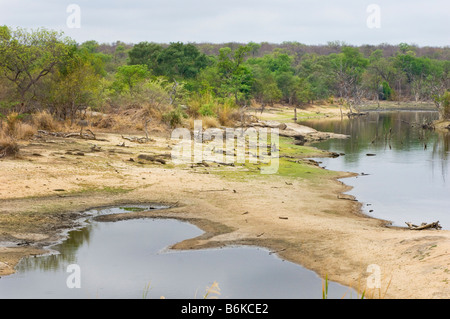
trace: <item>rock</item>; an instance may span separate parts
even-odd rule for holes
[[[277,121],[273,121],[267,120],[269,121],[259,121],[251,124],[251,126],[256,127],[262,127],[277,128],[281,130],[282,130],[286,129],[286,125],[285,123],[281,123]]]
[[[166,164],[166,161],[164,159],[158,158],[159,157],[144,154],[140,154],[138,157],[138,159],[149,161],[156,162],[158,162],[162,164]]]

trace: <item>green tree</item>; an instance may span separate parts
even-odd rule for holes
[[[180,42],[172,43],[165,49],[159,53],[157,60],[159,67],[157,75],[162,75],[172,79],[176,78],[186,79],[195,78],[203,68],[207,67],[208,61],[206,55],[202,53],[192,44],[184,44]]]
[[[92,54],[97,53],[99,46],[98,42],[94,40],[84,41],[80,46],[80,48],[83,49],[88,50],[86,51]]]
[[[138,84],[142,83],[148,78],[150,74],[146,65],[123,65],[118,68],[113,85],[116,91],[122,93],[126,92],[133,96],[136,92]]]
[[[446,91],[441,97],[440,99],[440,103],[441,103],[439,111],[441,115],[441,119],[444,119],[449,120],[450,118],[450,91]]]
[[[255,64],[251,66],[254,79],[252,86],[252,94],[255,99],[264,106],[267,104],[271,105],[282,98],[282,93],[278,86],[275,76],[267,69],[265,69],[261,64]]]
[[[128,59],[129,57],[128,64],[131,65],[147,65],[148,70],[155,74],[160,74],[159,66],[158,61],[159,54],[163,51],[163,47],[159,44],[146,42],[141,42],[135,45],[134,45],[132,49],[128,52]]]
[[[353,107],[357,106],[360,102],[361,96],[361,87],[360,85],[363,73],[369,63],[368,59],[364,58],[358,48],[350,47],[347,46],[342,48],[342,52],[338,54],[332,54],[332,58],[331,62],[332,66],[332,72],[334,72],[337,88],[339,96],[345,99],[351,113]]]
[[[254,58],[258,53],[261,48],[261,45],[257,43],[253,42],[249,42],[247,45],[250,49],[250,53],[251,53]]]
[[[306,79],[310,86],[311,95],[312,95],[311,99],[315,100],[328,98],[333,93],[334,79],[334,75],[329,71],[332,70],[331,60],[330,56],[326,55],[310,54],[305,54],[302,60],[299,65],[297,73]]]
[[[450,61],[430,60],[430,66],[429,73],[425,80],[425,90],[430,98],[435,104],[436,108],[439,112],[441,118],[445,118],[448,119],[450,114],[449,100],[450,76]]]
[[[101,69],[99,72],[95,54],[91,54],[84,50],[78,50],[74,46],[69,54],[50,76],[43,81],[43,85],[39,87],[38,99],[42,105],[48,106],[54,115],[63,119],[70,119],[72,122],[76,117],[78,112],[85,110],[89,107],[94,108],[102,103],[99,97],[101,74]]]
[[[230,95],[234,97],[236,104],[245,105],[250,100],[251,94],[251,89],[254,78],[250,68],[244,64],[245,59],[250,51],[250,47],[246,46],[239,46],[234,52],[228,47],[221,48],[219,52],[218,62],[217,64],[218,72],[222,80],[221,81],[220,91],[222,95],[226,96]]]
[[[417,103],[423,96],[425,80],[428,76],[430,74],[431,62],[429,58],[417,57],[410,51],[405,54],[401,54],[397,55],[395,62],[396,67],[404,73],[410,88],[411,93]]]
[[[15,84],[18,96],[21,102],[21,111],[26,111],[29,107],[29,103],[36,95],[35,86],[41,79],[47,75],[68,55],[70,48],[75,43],[70,39],[63,36],[63,33],[41,29],[29,32],[19,28],[12,30],[3,25],[0,29],[0,69],[4,77]]]

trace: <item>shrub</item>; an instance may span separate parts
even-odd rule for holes
[[[385,100],[391,100],[392,98],[392,90],[388,83],[389,82],[383,81],[382,84],[382,99]]]
[[[10,136],[15,136],[16,130],[16,128],[20,120],[21,116],[16,112],[11,112],[6,118],[6,134]]]
[[[34,136],[36,132],[35,128],[29,124],[21,122],[21,118],[24,116],[14,112],[9,114],[6,118],[6,126],[2,122],[0,126],[1,130],[1,136],[3,141],[18,139],[23,140],[29,139]]]
[[[214,106],[211,104],[203,104],[199,109],[198,111],[199,115],[204,116],[214,116],[215,114],[215,112],[213,110]]]
[[[15,157],[19,154],[19,148],[18,144],[11,138],[3,135],[1,136],[0,137],[0,158],[8,157]]]
[[[14,137],[20,140],[27,140],[31,138],[36,134],[36,130],[32,125],[25,123],[19,123],[16,127]]]
[[[450,91],[446,91],[442,97],[442,115],[444,119],[450,119]]]
[[[220,123],[216,117],[212,116],[203,116],[198,119],[202,121],[202,127],[203,129],[212,128],[216,128],[220,127]],[[191,119],[190,124],[191,128],[195,128],[194,127],[193,119]]]
[[[162,121],[168,124],[172,127],[175,127],[181,124],[182,124],[183,119],[187,118],[188,117],[186,113],[180,108],[182,107],[178,107],[162,115]]]
[[[32,121],[35,127],[40,130],[52,131],[56,131],[60,128],[59,124],[48,111],[42,111],[40,112],[34,113],[32,116]]]

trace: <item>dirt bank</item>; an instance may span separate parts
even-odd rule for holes
[[[0,276],[10,274],[20,257],[42,253],[42,248],[58,239],[64,231],[74,226],[81,211],[94,207],[118,205],[129,203],[166,203],[172,207],[166,210],[130,213],[115,218],[166,217],[188,220],[206,231],[202,236],[177,243],[174,248],[185,249],[241,244],[257,245],[267,247],[284,258],[300,264],[330,279],[366,292],[366,296],[378,297],[380,290],[369,290],[366,284],[369,275],[368,266],[374,264],[379,266],[381,271],[381,295],[387,298],[449,298],[450,233],[446,231],[425,230],[417,231],[386,227],[386,222],[364,216],[360,212],[360,203],[342,195],[349,187],[337,180],[352,174],[325,171],[307,161],[289,156],[279,165],[291,165],[288,170],[280,168],[280,174],[261,175],[256,168],[215,164],[205,165],[176,165],[148,159],[166,159],[175,142],[164,136],[156,137],[154,141],[144,144],[128,142],[118,134],[97,134],[106,141],[96,141],[47,137],[37,139],[22,146],[20,158],[0,160]],[[304,148],[304,156],[311,156],[312,149]],[[142,153],[153,157],[138,157]]]

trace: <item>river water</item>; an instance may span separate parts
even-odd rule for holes
[[[178,251],[169,250],[170,246],[180,241],[201,235],[203,231],[189,223],[168,219],[140,219],[115,222],[99,222],[90,218],[84,227],[69,232],[67,240],[53,247],[56,253],[45,256],[26,258],[19,263],[16,274],[0,278],[0,298],[39,299],[92,299],[115,298],[138,299],[146,298],[191,299],[202,299],[206,293],[206,288],[217,282],[220,289],[220,295],[214,293],[208,296],[223,299],[252,299],[256,298],[277,299],[317,299],[322,298],[322,279],[317,274],[298,265],[281,259],[266,249],[255,247],[232,247],[217,249]],[[357,291],[330,281],[328,298],[358,298]],[[123,208],[89,211],[93,217],[99,214],[124,213],[129,209]],[[71,265],[77,265],[77,269],[73,270]]]
[[[360,174],[358,177],[342,179],[344,183],[354,188],[347,193],[356,197],[363,205],[364,212],[371,216],[391,221],[394,226],[406,227],[405,221],[417,224],[439,221],[443,229],[450,229],[450,134],[424,129],[420,125],[438,118],[437,112],[421,111],[389,111],[384,112],[371,112],[366,116],[350,119],[342,119],[309,120],[300,123],[319,130],[350,135],[347,140],[333,139],[314,144],[318,148],[343,154],[337,158],[317,159],[322,167],[332,170],[354,172]]]

